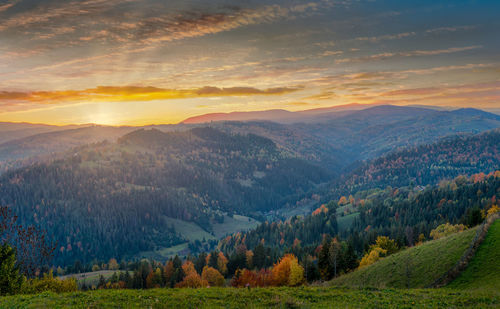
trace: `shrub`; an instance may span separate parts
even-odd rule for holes
[[[22,287],[22,293],[27,294],[34,294],[42,292],[49,291],[57,293],[69,292],[73,292],[78,290],[77,282],[75,278],[70,278],[62,279],[54,278],[52,271],[48,272],[50,273],[45,273],[42,278],[31,279],[25,282]]]
[[[452,234],[460,232],[466,229],[466,227],[462,224],[452,225],[448,223],[440,225],[438,227],[430,232],[430,236],[435,240]]]

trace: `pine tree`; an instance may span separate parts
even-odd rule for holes
[[[22,284],[23,278],[20,274],[18,266],[16,264],[16,255],[15,250],[7,244],[3,244],[0,248],[0,295],[11,295],[19,292]]]
[[[264,267],[266,258],[265,250],[264,246],[260,243],[255,247],[254,251],[253,260],[253,265],[256,269],[260,269]]]
[[[198,257],[195,261],[194,263],[196,271],[200,274],[202,273],[203,269],[206,265],[207,254],[205,252],[201,252]]]
[[[318,259],[318,266],[321,278],[326,281],[327,280],[331,279],[332,274],[330,265],[329,254],[329,249],[330,237],[326,235],[323,240],[319,254]]]
[[[213,268],[217,269],[218,265],[217,264],[218,257],[218,253],[214,251],[215,252],[210,253],[208,264],[208,266]]]

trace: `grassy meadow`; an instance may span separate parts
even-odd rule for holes
[[[499,295],[493,292],[467,291],[460,291],[445,289],[425,289],[409,290],[387,289],[353,289],[333,287],[299,287],[297,288],[261,288],[249,289],[221,288],[185,289],[120,290],[102,290],[62,294],[46,293],[35,295],[20,295],[2,298],[0,304],[0,308],[64,308],[68,307],[81,308],[336,308],[416,308],[485,307],[500,307],[500,300]]]
[[[476,228],[472,228],[460,233],[454,234],[437,240],[429,241],[417,246],[399,252],[384,258],[373,264],[359,269],[351,273],[338,277],[330,282],[331,285],[337,286],[360,287],[391,288],[423,288],[431,284],[455,264],[466,250],[474,237],[476,232]]]

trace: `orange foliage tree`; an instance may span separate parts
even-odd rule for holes
[[[187,287],[190,288],[197,288],[204,287],[208,286],[208,282],[206,280],[202,280],[202,279],[198,273],[197,273],[193,263],[190,261],[186,261],[182,266],[183,271],[185,275],[184,279],[176,285],[176,287],[183,288]]]
[[[223,286],[225,282],[224,278],[217,269],[213,268],[214,267],[205,266],[202,272],[201,279],[205,281],[211,286]]]
[[[304,270],[302,266],[298,262],[297,258],[292,254],[287,254],[273,267],[272,272],[272,277],[274,285],[279,286],[296,286],[302,284],[304,280]]]

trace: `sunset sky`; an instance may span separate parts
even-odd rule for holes
[[[145,0],[0,0],[0,121],[21,121],[52,124],[89,123],[120,125],[175,123],[188,117],[207,113],[275,109],[300,110],[353,103],[418,104],[459,107],[500,108],[500,1],[454,1],[351,0],[272,1],[250,0],[241,1]]]

